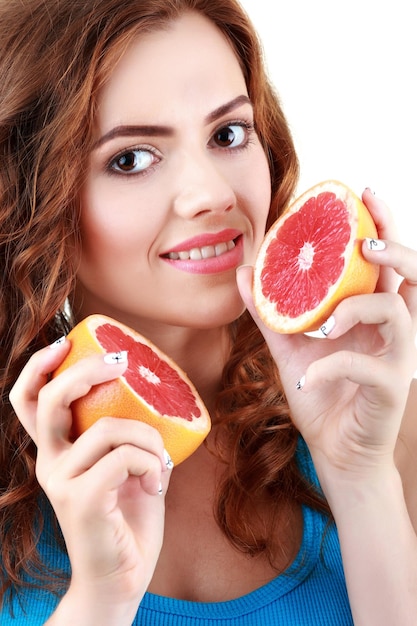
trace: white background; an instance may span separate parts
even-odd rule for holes
[[[348,185],[359,195],[367,185],[389,205],[395,216],[402,242],[417,249],[417,201],[416,197],[417,163],[417,29],[414,0],[352,0],[348,2],[335,0],[240,0],[253,21],[262,41],[269,75],[279,95],[293,134],[301,165],[299,193],[324,179],[335,178]]]

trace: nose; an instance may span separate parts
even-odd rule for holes
[[[220,214],[231,210],[236,204],[236,197],[231,182],[228,178],[226,168],[222,168],[220,163],[216,161],[216,157],[211,157],[208,153],[198,154],[194,151],[185,153],[181,156],[179,166],[176,170],[175,175],[176,184],[173,203],[174,211],[184,218],[189,219],[205,214]]]

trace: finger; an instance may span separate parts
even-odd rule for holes
[[[417,317],[417,251],[392,241],[384,241],[366,240],[363,245],[363,253],[366,258],[371,261],[387,267],[392,267],[399,276],[404,279],[399,288],[399,292],[404,299],[413,317]]]
[[[52,473],[41,472],[40,482],[48,496],[58,508],[67,501],[68,495],[62,488],[63,484],[75,485],[80,498],[84,498],[88,509],[92,512],[96,509],[102,510],[106,495],[119,490],[131,476],[139,478],[140,488],[151,495],[157,495],[160,491],[162,471],[159,457],[145,450],[130,444],[125,443],[110,450],[100,458],[90,467],[78,475],[67,475],[68,463],[55,467]]]
[[[63,338],[47,347],[33,354],[23,369],[10,392],[9,399],[20,421],[32,439],[36,442],[36,417],[38,401],[38,396],[41,389],[47,382],[50,375],[61,363],[67,354],[70,348],[70,343]]]
[[[142,422],[130,419],[111,417],[104,417],[99,420],[83,433],[72,445],[70,454],[66,455],[61,468],[62,474],[68,479],[80,475],[91,468],[102,458],[113,450],[124,445],[129,445],[145,451],[158,459],[161,471],[165,471],[168,466],[162,438],[156,429]]]
[[[71,405],[73,401],[87,394],[93,386],[113,379],[122,374],[127,366],[127,356],[124,352],[124,360],[116,360],[108,359],[106,355],[95,355],[82,359],[61,373],[41,388],[38,395],[37,420],[36,426],[38,445],[46,447],[52,451],[56,451],[68,446],[72,420]]]
[[[305,350],[308,344],[308,340],[302,333],[292,334],[287,334],[279,333],[267,327],[260,317],[253,303],[252,291],[253,267],[245,265],[238,268],[236,274],[237,285],[241,296],[248,310],[263,336],[278,367],[282,370],[280,373],[283,381],[290,373],[288,368],[288,364],[295,352]]]
[[[251,266],[245,265],[237,268],[236,277],[238,288],[243,301],[252,317],[267,341],[279,335],[275,332],[268,328],[260,317],[254,305],[252,293],[253,269]],[[284,342],[285,340],[285,336],[281,335]]]
[[[385,203],[374,195],[369,189],[364,191],[362,198],[364,202],[371,214],[377,227],[378,237],[383,240],[398,241],[398,232],[391,212]],[[380,273],[377,285],[377,290],[382,291],[397,291],[399,284],[398,275],[389,267],[382,267]]]
[[[353,296],[345,299],[337,306],[332,316],[321,327],[322,331],[330,339],[335,339],[346,333],[359,324],[376,326],[380,339],[379,343],[377,337],[372,341],[371,350],[381,356],[385,354],[401,359],[408,350],[413,332],[410,314],[402,297],[398,294],[379,293],[377,294]],[[372,329],[364,330],[369,335]]]
[[[371,214],[376,226],[380,238],[394,241],[398,241],[398,232],[393,215],[386,203],[376,196],[373,193],[368,187],[362,194],[362,199]]]
[[[150,495],[159,495],[161,491],[161,480],[162,470],[160,460],[157,456],[135,446],[125,444],[114,449],[102,458],[91,468],[90,475],[101,481],[105,484],[107,489],[113,490],[117,490],[125,484],[129,477],[134,476],[140,479],[140,485],[143,490]]]
[[[237,268],[236,273],[236,279],[238,288],[243,301],[253,317],[259,318],[253,305],[252,291],[253,275],[253,267],[249,265],[242,265]]]
[[[302,381],[298,388],[305,392],[310,392],[326,384],[334,386],[343,381],[348,381],[361,387],[362,393],[367,402],[367,412],[377,419],[381,416],[381,407],[398,409],[398,397],[406,398],[408,394],[404,393],[410,381],[405,381],[405,377],[396,369],[391,366],[388,362],[366,354],[344,350],[333,353],[314,362],[308,367]],[[343,398],[339,397],[340,407],[343,403]],[[399,414],[403,414],[400,408]]]
[[[257,326],[267,342],[271,344],[270,349],[274,357],[276,357],[273,345],[274,336],[278,337],[277,333],[268,328],[263,322],[254,306],[252,292],[253,270],[251,266],[245,265],[237,268],[236,277],[238,288],[242,299]]]

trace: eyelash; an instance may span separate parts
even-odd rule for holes
[[[254,124],[247,121],[241,119],[237,119],[226,123],[222,123],[214,132],[212,135],[211,142],[213,139],[220,131],[234,127],[239,127],[243,129],[247,133],[242,143],[238,146],[234,147],[230,147],[224,146],[222,147],[217,145],[216,147],[222,150],[225,150],[229,152],[234,152],[244,150],[250,146],[253,142],[253,134],[255,133],[255,129]]]
[[[115,166],[119,160],[123,157],[131,154],[137,152],[147,153],[153,156],[154,159],[158,159],[158,153],[152,146],[146,145],[140,145],[131,148],[123,149],[110,159],[105,168],[107,173],[111,175],[118,176],[127,176],[131,177],[135,175],[138,176],[147,174],[154,164],[154,162],[141,171],[132,173],[127,171],[125,172],[115,169]]]
[[[105,168],[109,175],[132,177],[133,176],[142,176],[150,173],[155,163],[151,163],[143,169],[137,172],[117,170],[114,167],[121,158],[136,152],[149,153],[154,159],[158,159],[158,153],[152,146],[146,145],[142,145],[131,148],[124,149],[111,158]],[[217,148],[224,152],[233,153],[247,149],[253,142],[253,135],[255,132],[255,128],[254,124],[243,120],[235,120],[225,123],[223,123],[212,133],[209,144],[213,143],[215,136],[224,130],[229,130],[233,127],[241,127],[245,132],[245,136],[241,144],[235,147],[214,145],[214,148]]]

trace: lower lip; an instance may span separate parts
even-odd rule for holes
[[[212,274],[225,272],[236,269],[243,262],[243,238],[239,237],[235,242],[235,247],[231,250],[217,257],[213,257],[194,261],[192,260],[175,260],[163,257],[162,260],[166,262],[176,269],[189,273],[198,274]]]

